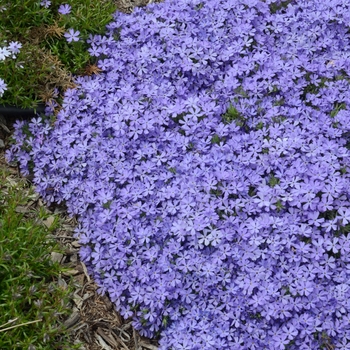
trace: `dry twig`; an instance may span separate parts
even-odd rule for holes
[[[12,326],[4,329],[0,329],[0,332],[2,332],[12,329],[22,326],[30,324],[35,323],[42,321],[42,319],[38,319],[38,320],[31,321],[24,323]]]

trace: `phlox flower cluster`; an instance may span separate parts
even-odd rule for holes
[[[17,54],[18,54],[22,45],[21,43],[13,41],[10,42],[10,43],[2,47],[0,47],[0,61],[4,61],[5,60],[9,57],[13,59],[15,59]]]
[[[123,316],[132,317],[134,326],[145,336],[160,335],[160,348],[170,350],[190,349],[291,349],[350,348],[350,162],[349,141],[350,71],[349,2],[344,0],[306,0],[282,2],[270,0],[169,0],[135,10],[132,15],[116,13],[106,36],[90,36],[91,49],[104,73],[90,77],[76,77],[77,88],[66,91],[61,109],[54,123],[46,117],[16,123],[15,144],[7,154],[8,161],[19,161],[23,174],[33,172],[37,191],[49,202],[65,202],[69,213],[79,215],[79,225],[75,231],[82,245],[80,255],[99,285],[101,294],[107,293]]]
[[[11,41],[10,43],[2,47],[0,47],[0,62],[5,60],[8,58],[15,59],[17,54],[18,54],[22,45],[20,42]],[[0,77],[0,98],[7,89],[7,85],[4,80]]]

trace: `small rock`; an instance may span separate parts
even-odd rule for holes
[[[70,260],[72,262],[77,262],[78,261],[78,257],[76,253],[75,253],[71,255]]]
[[[72,246],[77,248],[81,247],[81,246],[78,241],[73,241],[72,244]]]
[[[55,262],[61,263],[63,256],[63,254],[56,252],[51,252],[51,259],[54,263]]]
[[[73,278],[75,283],[80,286],[83,286],[84,284],[85,275],[84,274],[81,274],[74,276],[74,278]]]
[[[3,140],[1,138],[0,141],[0,148],[4,148],[5,146],[5,144]]]
[[[75,294],[74,293],[73,300],[74,302],[79,310],[80,310],[83,304],[83,300],[79,295]]]
[[[70,269],[72,270],[69,270],[62,272],[63,275],[68,277],[69,276],[74,276],[80,273],[80,271],[74,269]]]
[[[50,228],[52,225],[55,219],[55,217],[54,216],[50,216],[45,220],[43,221],[44,225],[48,228]]]
[[[27,206],[23,206],[19,205],[15,208],[15,212],[20,213],[28,213],[29,210]]]
[[[64,290],[66,290],[68,286],[65,280],[59,277],[58,280],[58,285]]]

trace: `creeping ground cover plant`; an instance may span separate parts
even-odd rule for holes
[[[9,161],[19,161],[23,174],[33,173],[37,191],[49,202],[66,202],[68,213],[79,215],[79,225],[76,230],[82,245],[80,256],[99,285],[101,294],[107,293],[123,316],[132,317],[134,326],[145,336],[160,336],[160,348],[168,350],[193,349],[350,349],[350,123],[350,27],[350,3],[345,0],[316,1],[234,0],[170,0],[135,10],[131,15],[116,13],[104,36],[90,36],[91,53],[99,58],[98,67],[104,72],[91,77],[76,77],[77,88],[65,91],[62,108],[56,116],[50,112],[27,123],[18,121],[14,135],[15,143],[6,155]]]

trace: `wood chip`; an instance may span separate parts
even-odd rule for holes
[[[74,326],[80,319],[80,312],[74,311],[71,316],[64,322],[64,326],[68,329]]]
[[[81,264],[83,268],[84,273],[86,276],[89,283],[91,280],[87,270],[86,266],[82,261]]]
[[[78,255],[75,253],[77,253],[77,249],[71,249],[67,248],[64,252],[64,255],[72,257],[70,256],[74,255]]]
[[[99,326],[97,329],[97,333],[107,342],[111,345],[115,347],[119,346],[118,345],[114,338],[110,335],[105,334],[101,328]]]
[[[76,293],[74,293],[74,295],[73,300],[76,305],[78,309],[82,309],[81,308],[83,304],[83,299]]]
[[[107,311],[110,310],[114,309],[113,308],[113,304],[112,303],[106,295],[102,296],[101,298],[105,306]]]
[[[72,254],[70,257],[70,261],[73,262],[77,262],[78,261],[78,257],[76,253]]]
[[[105,350],[113,350],[103,339],[100,335],[97,334],[96,337],[98,341],[100,346]]]
[[[5,124],[0,122],[0,124],[1,128],[7,132],[7,133],[11,134],[11,132],[7,127]]]
[[[135,345],[135,350],[139,350],[139,337],[135,329],[133,329],[133,337]]]
[[[84,301],[90,298],[96,294],[93,292],[88,292],[84,294],[82,298]]]
[[[155,346],[151,344],[146,343],[142,341],[139,344],[140,346],[150,350],[158,350],[158,347]]]

